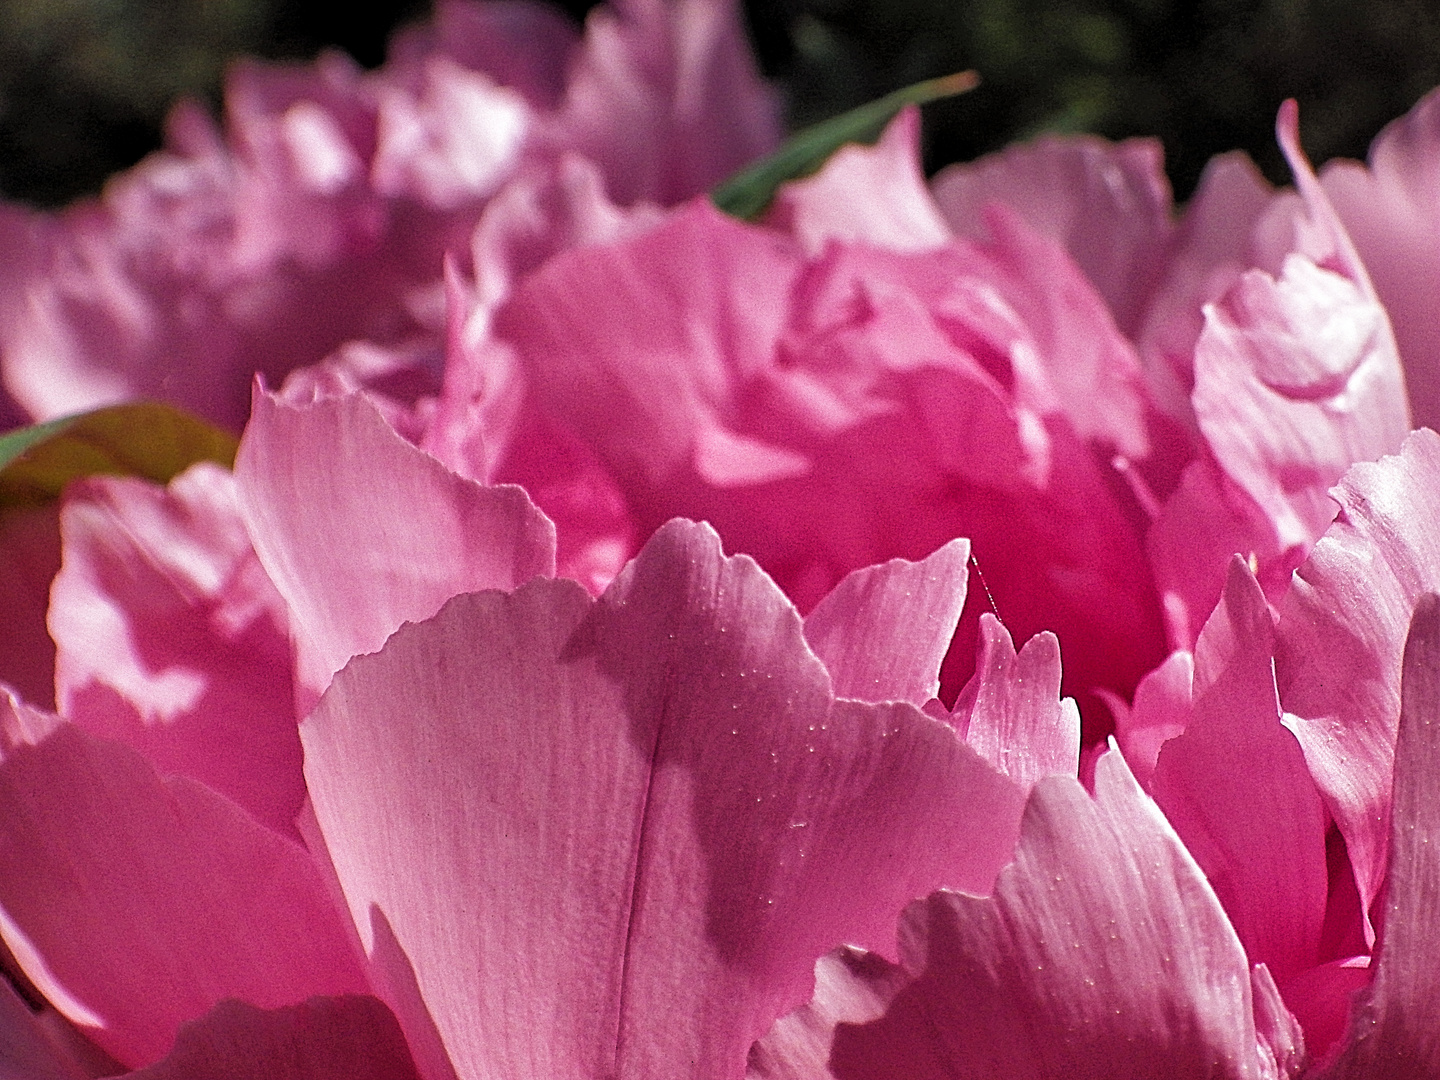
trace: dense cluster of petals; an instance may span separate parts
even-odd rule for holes
[[[1296,188],[1274,192],[1241,155],[1216,158],[1183,213],[1173,208],[1155,143],[1050,137],[924,178],[914,109],[781,190],[759,221],[727,217],[704,192],[777,142],[775,99],[754,73],[734,6],[721,0],[628,0],[592,14],[582,37],[552,11],[518,0],[447,0],[372,73],[332,55],[305,67],[237,67],[222,129],[194,106],[177,108],[167,149],[56,217],[0,207],[0,419],[10,426],[137,398],[169,400],[242,434],[232,468],[202,460],[163,484],[132,476],[87,475],[55,502],[0,504],[0,878],[0,1075],[30,1078],[467,1080],[550,1077],[847,1080],[888,1077],[1421,1077],[1440,1073],[1440,800],[1440,437],[1424,426],[1440,418],[1440,97],[1381,133],[1369,161],[1310,169],[1290,102],[1276,124]]]

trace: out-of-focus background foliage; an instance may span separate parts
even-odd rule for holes
[[[1299,97],[1304,143],[1317,162],[1337,155],[1362,156],[1373,134],[1440,80],[1440,2],[1424,0],[746,0],[747,14],[763,69],[785,89],[794,125],[821,119],[913,81],[973,66],[986,80],[980,91],[927,110],[927,165],[933,169],[1044,130],[1091,131],[1113,137],[1160,135],[1178,197],[1187,196],[1211,154],[1238,146],[1247,149],[1276,182],[1286,179],[1273,139],[1273,113],[1283,97]],[[384,0],[367,8],[325,0],[0,0],[0,194],[51,206],[99,189],[105,177],[158,145],[164,113],[176,96],[191,95],[216,103],[227,59],[241,53],[303,59],[328,46],[344,48],[367,66],[380,63],[391,28],[426,14],[427,0]],[[586,0],[564,0],[563,7],[578,21],[590,5]]]

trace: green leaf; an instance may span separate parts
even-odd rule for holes
[[[795,134],[772,155],[732,176],[712,192],[712,201],[722,211],[745,220],[754,220],[766,210],[781,184],[810,175],[819,169],[846,142],[873,143],[893,117],[908,104],[919,105],[969,91],[980,83],[976,72],[966,71],[913,84],[853,110],[811,126]]]
[[[135,403],[113,406],[16,430],[0,436],[0,508],[43,505],[59,498],[67,482],[96,474],[142,477],[163,484],[198,461],[212,461],[231,468],[238,443],[234,436],[172,406],[156,403]]]

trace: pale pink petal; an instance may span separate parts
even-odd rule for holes
[[[290,1004],[315,994],[363,992],[366,987],[345,934],[308,854],[203,785],[182,776],[161,781],[134,751],[63,725],[35,743],[11,746],[0,764],[0,817],[5,823],[5,843],[0,848],[0,937],[44,996],[102,1048],[133,1068],[157,1060],[169,1050],[179,1025],[230,995],[267,1008]]]
[[[470,71],[442,56],[428,58],[421,68],[419,93],[410,92],[408,87],[382,85],[378,93],[377,144],[370,168],[370,182],[377,193],[392,198],[408,197],[439,211],[451,211],[490,195],[515,167],[530,120],[530,111],[520,93],[497,85],[483,73]]]
[[[1207,623],[1196,646],[1193,712],[1182,734],[1162,746],[1150,790],[1216,892],[1252,962],[1265,964],[1281,983],[1316,964],[1327,899],[1326,814],[1295,736],[1282,725],[1272,666],[1274,626],[1264,595],[1241,558],[1232,559],[1224,598]]]
[[[968,541],[958,538],[917,563],[896,559],[882,565],[853,571],[817,605],[804,621],[805,640],[829,671],[835,696],[873,702],[907,701],[921,708],[940,692],[939,672],[965,602],[970,551]]]
[[[1196,347],[1194,404],[1200,427],[1221,466],[1272,519],[1280,548],[1309,547],[1327,527],[1335,510],[1327,491],[1352,463],[1396,452],[1410,427],[1402,374],[1384,310],[1351,280],[1297,255],[1290,255],[1278,280],[1259,270],[1247,271],[1218,303],[1206,309],[1206,322]]]
[[[1414,606],[1422,592],[1440,587],[1440,439],[1425,429],[1411,434],[1399,455],[1353,467],[1334,491],[1341,507],[1339,517],[1300,569],[1281,608],[1276,654],[1276,670],[1281,700],[1310,769],[1346,841],[1360,893],[1362,912],[1368,912],[1383,883],[1395,735],[1400,713],[1400,672],[1404,638]]]
[[[1163,150],[1156,140],[1134,139],[1113,143],[1090,136],[1044,136],[1030,143],[1012,146],[974,162],[947,166],[931,182],[936,202],[956,234],[980,241],[991,238],[986,209],[997,202],[1017,212],[1032,229],[1063,246],[1110,307],[1116,322],[1128,333],[1133,332],[1163,266],[1172,233],[1170,187],[1163,169]]]
[[[202,781],[245,808],[260,821],[290,836],[305,793],[294,705],[289,636],[284,604],[257,561],[238,509],[234,480],[229,472],[207,463],[192,467],[164,488],[135,478],[95,477],[70,487],[61,513],[64,563],[53,587],[49,624],[57,646],[57,693],[63,715],[92,734],[125,742],[141,752],[161,775],[185,775]]]
[[[822,666],[807,649],[795,610],[747,557],[723,558],[713,531],[678,521],[661,530],[598,602],[568,581],[535,580],[510,595],[491,592],[456,597],[432,620],[400,630],[378,655],[354,659],[301,728],[315,810],[354,918],[375,965],[412,976],[429,1016],[392,1001],[407,1032],[433,1021],[460,1077],[621,1075],[734,1077],[752,1040],[809,995],[814,959],[845,940],[893,950],[896,913],[933,881],[962,879],[984,891],[1013,844],[1022,795],[960,742],[951,729],[908,705],[834,701]]]
[[[737,4],[730,0],[621,0],[613,6],[593,7],[587,19],[585,41],[573,72],[553,137],[560,148],[579,151],[602,167],[612,196],[623,205],[644,199],[670,205],[707,190],[778,145],[781,132],[776,97],[757,74]]]
[[[60,568],[61,553],[58,506],[31,508],[11,508],[0,512],[0,601],[6,613],[5,631],[0,636],[0,681],[13,687],[28,701],[49,709],[55,704],[55,647],[46,625],[51,583]]]
[[[1163,413],[1193,430],[1194,422],[1189,399],[1194,384],[1193,361],[1195,345],[1203,327],[1203,306],[1221,297],[1247,268],[1258,264],[1251,247],[1256,224],[1274,200],[1273,190],[1247,155],[1238,151],[1216,156],[1208,162],[1181,219],[1163,274],[1146,308],[1144,320],[1134,332],[1144,361],[1152,398]]]
[[[1080,718],[1073,699],[1060,699],[1061,669],[1060,646],[1054,634],[1046,632],[1032,637],[1017,654],[1008,630],[989,611],[980,616],[980,644],[975,673],[959,695],[951,721],[981,756],[1027,791],[1044,775],[1077,775],[1080,747]]]
[[[920,163],[920,115],[917,108],[909,105],[892,120],[874,146],[847,144],[834,153],[815,176],[782,185],[765,220],[795,236],[809,253],[817,254],[828,240],[858,241],[899,251],[926,250],[946,244],[952,236],[927,188]]]
[[[941,891],[907,909],[901,924],[901,964],[909,984],[898,987],[894,969],[852,961],[818,987],[833,1001],[810,1005],[812,1014],[837,1014],[848,1021],[833,1027],[828,1056],[760,1046],[751,1061],[768,1060],[783,1066],[757,1075],[802,1078],[1018,1078],[1265,1077],[1294,1076],[1300,1064],[1292,1028],[1266,974],[1253,978],[1243,950],[1203,876],[1160,813],[1129,775],[1118,752],[1098,761],[1094,801],[1074,779],[1043,779],[1030,795],[1015,863],[1002,872],[990,899]],[[868,997],[845,985],[847,980],[871,984]],[[878,1002],[887,1006],[881,1018],[863,1022]],[[765,1040],[793,1039],[793,1032],[778,1028]],[[790,1070],[787,1061],[825,1066]]]
[[[1440,321],[1436,317],[1436,298],[1440,296],[1440,248],[1432,241],[1440,223],[1440,95],[1432,91],[1404,116],[1388,125],[1371,145],[1367,167],[1352,161],[1332,161],[1322,169],[1321,184],[1357,248],[1391,320],[1405,370],[1410,402],[1417,426],[1440,427]]]
[[[1189,651],[1177,650],[1161,665],[1142,679],[1137,687],[1133,704],[1117,712],[1115,738],[1132,772],[1143,787],[1149,790],[1162,745],[1184,732],[1192,714],[1194,659]]]
[[[181,1026],[174,1049],[162,1061],[127,1075],[126,1080],[414,1080],[418,1077],[408,1048],[392,1013],[374,997],[348,996],[344,997],[315,997],[301,1003],[267,1011],[236,1000],[224,1000],[203,1016]]]
[[[532,576],[554,572],[554,530],[518,487],[488,488],[458,476],[400,438],[361,395],[318,400],[307,407],[281,402],[257,387],[252,417],[235,462],[241,510],[262,564],[289,606],[297,650],[297,673],[306,693],[317,696],[352,655],[376,651],[403,622],[427,618],[456,593],[485,588],[512,588]]]
[[[1435,1002],[1440,999],[1440,969],[1434,961],[1440,906],[1440,803],[1434,796],[1440,777],[1440,598],[1429,592],[1418,599],[1404,648],[1402,702],[1395,752],[1390,859],[1384,916],[1370,988],[1356,999],[1347,1043],[1327,1077],[1362,1080],[1419,1080],[1440,1071],[1440,1047],[1435,1024]]]

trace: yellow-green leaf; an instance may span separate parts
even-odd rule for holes
[[[979,84],[976,72],[968,71],[913,84],[860,107],[802,130],[785,142],[778,151],[728,179],[712,192],[712,202],[723,211],[746,221],[762,215],[782,183],[810,175],[819,169],[832,154],[847,142],[873,143],[893,117],[908,104],[918,105],[966,92]]]
[[[138,476],[163,484],[198,461],[212,461],[231,468],[238,443],[234,436],[172,406],[158,403],[135,403],[114,406],[13,431],[0,436],[0,508],[42,505],[57,499],[69,481],[96,474]]]

